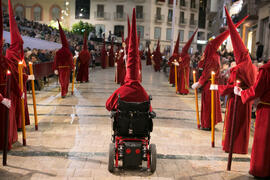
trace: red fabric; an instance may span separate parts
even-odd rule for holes
[[[114,59],[114,46],[112,42],[111,44],[111,48],[109,52],[109,65],[110,67],[114,67],[115,60]]]
[[[124,83],[126,72],[126,70],[124,58],[124,49],[121,49],[118,54],[117,61],[116,60],[117,65],[117,69],[116,82],[119,84],[123,85]]]
[[[154,66],[154,69],[156,72],[161,70],[160,69],[162,59],[162,55],[160,51],[160,41],[158,40],[157,46],[155,52],[153,53],[154,55],[153,60],[154,58],[154,64],[155,62]]]
[[[3,100],[3,97],[1,93],[0,94],[0,102],[4,101]]]
[[[146,65],[152,65],[151,55],[151,51],[148,43],[148,47],[146,61]]]
[[[78,68],[78,72],[76,80],[79,81],[84,82],[82,81],[87,82],[89,81],[89,66],[91,59],[91,55],[88,50],[84,50],[82,51],[81,51],[79,55],[78,60],[80,64]]]
[[[189,92],[189,80],[190,64],[190,57],[187,53],[187,55],[183,57],[181,57],[181,62],[180,60],[178,70],[177,85],[177,92],[181,94],[188,94]]]
[[[106,60],[107,54],[105,44],[105,38],[104,41],[101,51],[101,65],[102,69],[105,69],[106,67]]]
[[[202,128],[210,128],[211,126],[211,92],[209,88],[210,88],[211,83],[210,79],[211,77],[211,73],[213,70],[216,74],[216,83],[218,84],[220,66],[219,63],[219,57],[217,53],[215,53],[205,61],[210,62],[205,64],[204,69],[200,78],[198,82],[202,85],[201,100],[201,124]],[[220,101],[219,94],[217,91],[215,94],[215,116],[216,124],[222,121],[221,112]]]
[[[251,108],[252,103],[251,102],[249,103],[243,104],[240,97],[238,96],[237,95],[238,100],[237,100],[235,128],[233,153],[242,154],[247,154],[248,152],[249,135],[250,131]],[[230,139],[231,131],[231,126],[234,110],[234,100],[235,96],[233,90],[235,84],[237,73],[237,68],[235,67],[231,69],[230,76],[228,80],[228,84],[226,85],[220,85],[219,87],[219,91],[222,97],[223,96],[227,95],[228,96],[225,115],[224,120],[223,136],[222,140],[223,150],[226,152],[230,151],[229,150]],[[240,86],[241,87],[247,87],[247,85],[242,81],[240,82],[242,82]]]
[[[59,31],[62,44],[63,47],[68,48],[69,48],[69,45],[64,32],[60,23],[58,19]]]
[[[249,173],[254,176],[261,177],[270,177],[270,146],[269,142],[270,136],[270,105],[263,104],[259,104],[257,107],[256,116],[256,120],[254,136],[253,145],[251,155],[250,165],[250,169]],[[247,90],[243,90],[241,94],[241,98],[243,103],[248,103],[256,98],[259,98],[261,102],[270,103],[270,60],[268,63],[261,67],[259,73],[257,80],[253,86]]]
[[[137,80],[140,81],[140,62],[138,48],[138,43],[136,22],[136,18],[135,9],[133,9],[132,24],[131,30],[130,31],[129,44],[127,60],[126,65],[126,74],[125,81],[133,80]]]
[[[129,102],[141,102],[148,101],[149,99],[149,97],[145,90],[138,81],[128,81],[114,92],[109,98],[106,103],[106,109],[109,111],[118,109],[117,108],[117,104],[118,96],[120,95],[121,100]]]
[[[74,68],[72,55],[69,49],[64,47],[63,47],[57,51],[54,60],[53,69],[54,69],[58,70],[59,76],[59,80],[61,88],[61,96],[66,96],[68,89],[69,82],[71,70]]]

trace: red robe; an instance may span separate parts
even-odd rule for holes
[[[71,53],[69,49],[64,47],[63,47],[59,50],[58,50],[55,56],[54,61],[53,68],[54,70],[58,70],[59,76],[59,80],[61,88],[61,96],[63,97],[67,95],[70,78],[71,71],[73,68],[74,67],[73,62],[73,58]]]
[[[114,59],[114,51],[113,46],[112,44],[109,52],[109,67],[114,67],[115,60]]]
[[[8,144],[8,149],[10,150],[13,143],[14,143],[18,140],[17,129],[16,117],[15,116],[14,101],[12,101],[11,104],[11,106],[9,110],[9,125]],[[6,63],[6,59],[1,59],[0,62],[0,93],[5,96],[6,96],[6,73],[8,69],[10,69]],[[4,130],[5,126],[6,112],[7,108],[4,105],[0,104],[0,150],[4,149],[3,148],[4,142]],[[11,92],[10,94],[14,95],[14,90],[15,92],[18,88],[18,86],[15,88],[14,84],[11,84]],[[14,79],[13,75],[12,73],[11,79],[11,83],[13,83]],[[0,102],[1,102],[3,97],[1,95],[0,98]],[[15,99],[11,97],[10,97],[10,99]]]
[[[106,63],[107,65],[106,60],[107,54],[106,50],[105,45],[102,47],[101,54],[101,58],[100,56],[101,60],[100,58],[101,62],[101,66],[103,70],[104,69],[106,68]]]
[[[216,84],[218,84],[218,80],[220,68],[219,61],[219,57],[217,53],[215,53],[215,54],[211,56],[211,59],[207,59],[207,61],[203,67],[204,69],[200,78],[198,82],[202,85],[201,100],[201,127],[204,128],[211,128],[211,94],[210,87],[211,83],[210,79],[211,77],[211,73],[213,70],[216,74]],[[222,121],[221,110],[220,101],[220,97],[218,92],[215,92],[215,124],[216,124]]]
[[[182,62],[179,62],[177,82],[177,92],[181,94],[188,94],[189,92],[189,80],[190,64],[190,57],[187,53],[185,56],[181,57]]]
[[[146,60],[146,65],[152,65],[151,57],[151,53],[150,48],[148,48]]]
[[[117,84],[119,84],[123,85],[124,83],[125,76],[126,74],[126,70],[124,58],[124,52],[123,50],[125,49],[123,49],[119,51],[116,63],[117,63],[117,69],[116,80]]]
[[[270,177],[270,146],[269,142],[270,138],[270,60],[268,63],[261,67],[259,73],[257,80],[254,85],[250,88],[241,92],[241,97],[243,104],[247,103],[256,98],[259,98],[261,103],[258,104],[256,114],[257,114],[255,128],[253,145],[251,154],[250,169],[249,173],[254,176],[261,177]]]
[[[244,104],[242,103],[241,99],[238,95],[237,98],[237,106],[234,136],[233,153],[242,154],[248,154],[249,135],[250,131],[251,109],[252,104],[251,102]],[[237,74],[237,72],[236,67],[235,67],[231,69],[229,80],[227,85],[220,85],[219,87],[219,91],[222,97],[223,96],[227,95],[228,96],[227,100],[226,109],[224,120],[223,136],[222,141],[223,150],[226,152],[229,152],[230,141],[231,129],[231,125],[233,117],[234,109],[234,97],[235,99],[234,90],[235,82]],[[247,85],[245,85],[242,80],[241,82],[241,86],[239,87],[247,87]],[[241,80],[239,77],[237,79]]]
[[[158,51],[155,51],[154,54],[154,58],[153,56],[154,61],[155,65],[154,63],[154,68],[155,72],[160,71],[162,58],[162,54]]]
[[[175,59],[178,63],[178,58],[179,58],[178,54],[173,54],[169,59],[168,65],[170,66],[169,81],[170,84],[175,84],[175,65],[173,63]]]
[[[127,82],[115,91],[109,98],[106,103],[106,109],[109,111],[116,110],[117,108],[117,104],[119,93],[120,95],[121,100],[129,102],[141,102],[148,101],[149,99],[149,97],[146,91],[145,90],[138,81],[134,80],[131,80]]]
[[[84,50],[80,52],[78,59],[80,64],[78,70],[77,78],[76,80],[81,82],[85,81],[83,82],[88,82],[89,80],[89,66],[91,58],[91,54],[87,51],[89,50]]]

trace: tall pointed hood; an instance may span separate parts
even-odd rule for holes
[[[16,21],[14,17],[13,8],[11,2],[11,0],[8,0],[9,16],[10,31],[11,41],[10,47],[9,49],[14,52],[19,53],[20,60],[22,60],[24,56],[23,45],[23,41],[18,28]]]
[[[58,19],[59,31],[62,44],[62,47],[69,48],[69,45],[64,32]]]
[[[188,54],[188,49],[190,48],[191,44],[192,43],[195,36],[198,30],[198,27],[194,32],[190,39],[189,40],[182,49],[181,55],[185,55]]]
[[[139,81],[140,80],[139,75],[139,57],[138,46],[138,42],[136,24],[136,17],[135,8],[133,9],[132,24],[129,37],[128,54],[127,62],[126,67],[126,73],[125,82],[135,80],[135,81]]]
[[[87,50],[88,48],[87,39],[88,35],[87,37],[87,32],[85,30],[84,35],[84,37],[83,50]]]
[[[178,55],[179,53],[179,43],[180,33],[178,33],[178,35],[174,48],[173,55]]]
[[[231,39],[234,51],[234,55],[237,66],[235,67],[236,73],[236,78],[238,78],[245,83],[248,87],[252,86],[255,82],[256,78],[256,72],[257,70],[252,63],[249,53],[242,40],[239,34],[234,26],[231,18],[226,8],[225,6],[225,9],[227,21],[231,37]]]

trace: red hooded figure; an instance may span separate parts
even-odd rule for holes
[[[17,128],[22,128],[21,106],[21,96],[24,94],[25,101],[24,99],[25,105],[24,107],[25,111],[25,125],[29,125],[30,124],[28,108],[27,103],[27,95],[26,82],[29,76],[25,73],[26,69],[24,68],[23,71],[23,83],[24,89],[21,91],[18,84],[19,84],[18,65],[19,62],[23,61],[24,66],[25,68],[26,66],[24,59],[23,42],[23,41],[19,32],[17,24],[15,19],[11,2],[11,0],[8,1],[9,9],[9,17],[10,29],[11,43],[9,48],[7,49],[6,54],[6,61],[11,72],[13,77],[12,80],[11,86],[12,92],[11,90],[10,96],[15,114],[15,116],[17,123]]]
[[[226,112],[224,120],[224,125],[222,143],[224,152],[229,152],[231,128],[234,110],[234,102],[235,96],[233,90],[237,80],[241,81],[240,88],[246,89],[250,87],[254,84],[256,76],[256,71],[253,67],[251,60],[249,56],[248,51],[242,41],[239,34],[234,26],[229,14],[226,8],[225,9],[227,18],[227,22],[229,29],[233,46],[235,59],[237,66],[233,67],[230,71],[230,76],[227,85],[220,85],[218,88],[221,95],[223,96],[227,95],[228,97],[226,107]],[[248,152],[249,134],[250,130],[251,110],[251,103],[242,104],[240,96],[238,96],[237,106],[235,126],[235,131],[234,138],[233,153],[242,154],[247,154]]]
[[[56,74],[59,74],[59,80],[61,88],[61,94],[62,98],[66,97],[67,91],[68,93],[68,88],[70,79],[70,75],[72,70],[74,66],[73,63],[73,59],[71,51],[70,53],[69,45],[63,30],[60,24],[59,20],[58,19],[60,38],[61,36],[62,48],[57,51],[54,60],[53,69],[55,70]]]
[[[148,44],[147,54],[146,59],[146,65],[152,65],[151,54],[150,45]]]
[[[106,46],[105,39],[104,37],[103,47],[102,45],[101,54],[101,65],[102,69],[105,69],[107,64],[106,61],[107,57]]]
[[[179,58],[179,39],[180,33],[178,33],[178,35],[175,45],[174,50],[172,55],[169,59],[169,62],[168,63],[170,67],[169,82],[169,83],[174,85],[175,83],[175,66],[173,62],[176,60],[177,62]]]
[[[240,93],[243,104],[248,103],[253,100],[257,98],[260,100],[256,111],[256,121],[253,144],[252,148],[250,164],[250,169],[249,173],[254,176],[264,178],[270,177],[270,153],[269,155],[270,149],[269,143],[270,135],[270,60],[268,60],[268,63],[262,66],[259,70],[259,74],[255,83],[251,88],[244,90]]]
[[[0,55],[0,102],[4,101],[3,100],[3,96],[6,96],[7,91],[6,87],[7,83],[6,78],[7,70],[12,70],[10,66],[9,68],[9,63],[11,63],[15,66],[15,63],[9,62],[6,58],[6,57],[1,54]],[[8,135],[8,149],[10,150],[13,143],[17,141],[18,137],[17,132],[17,126],[15,112],[14,106],[15,107],[14,101],[11,101],[11,106],[9,112],[9,123],[8,128],[9,126]],[[6,115],[6,107],[2,104],[0,104],[0,150],[4,149],[3,148],[4,142],[5,123]],[[19,83],[15,80],[14,75],[17,75],[17,71],[13,72],[12,71],[12,75],[11,79],[12,81],[11,85],[12,87],[10,90],[10,99],[14,100],[14,99],[18,98],[17,93],[20,98],[20,96],[18,84]],[[3,40],[3,27],[2,8],[2,4],[1,0],[0,1],[0,52],[2,52]],[[16,66],[12,68],[15,70]]]
[[[158,40],[157,46],[155,52],[153,54],[154,56],[153,57],[155,65],[154,63],[154,69],[156,72],[161,70],[160,69],[162,59],[162,55],[160,51],[160,41]]]
[[[77,79],[75,80],[82,82],[88,82],[89,80],[89,66],[91,58],[91,55],[88,50],[87,43],[87,35],[85,31],[84,35],[84,39],[83,50],[79,53],[78,62],[80,64],[78,70]]]
[[[114,57],[115,59],[114,48],[114,44],[112,39],[111,46],[111,47],[109,51],[109,67],[114,67],[115,62]]]
[[[124,59],[125,54],[124,50],[125,52],[125,47],[123,46],[125,42],[124,41],[122,37],[122,46],[118,53],[117,52],[116,59],[117,69],[116,74],[116,78],[115,76],[117,84],[123,85],[124,83],[126,72],[125,60]]]
[[[125,80],[125,84],[123,85],[114,92],[109,98],[106,103],[106,109],[109,111],[118,109],[117,108],[117,103],[118,97],[120,94],[121,100],[123,100],[129,102],[143,102],[148,100],[149,96],[141,85],[139,81],[140,80],[139,75],[139,61],[138,44],[137,37],[136,22],[136,18],[135,9],[133,9],[132,23],[132,27],[130,33],[128,56],[126,67],[127,70]]]
[[[190,57],[188,53],[188,49],[189,49],[197,32],[198,29],[196,29],[196,30],[191,37],[184,47],[183,46],[182,51],[180,55],[180,59],[178,60],[179,64],[178,69],[177,88],[177,93],[182,94],[188,94],[189,92],[189,81],[190,63]]]
[[[210,80],[212,71],[215,72],[216,79],[215,80],[218,85],[219,80],[220,64],[220,58],[218,53],[217,52],[218,48],[229,35],[229,30],[226,30],[215,38],[215,39],[210,41],[207,45],[198,66],[203,69],[202,75],[199,79],[198,84],[199,87],[202,87],[201,98],[201,123],[202,129],[210,129],[211,125],[211,93],[210,88],[211,82]],[[222,121],[221,112],[220,99],[219,92],[215,92],[215,122],[216,124]],[[237,28],[246,18],[245,18],[236,24]],[[194,88],[195,83],[192,87]]]

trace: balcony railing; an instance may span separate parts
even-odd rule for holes
[[[156,13],[155,17],[155,21],[156,23],[160,23],[164,22],[164,15],[159,15],[161,14],[157,15]]]
[[[145,17],[144,13],[137,13],[136,16],[136,20],[139,21],[144,21],[144,15]]]
[[[257,20],[258,18],[258,14],[256,6],[257,5],[253,2],[249,2],[248,0],[248,3],[244,4],[241,10],[236,17],[238,20],[239,22],[239,20],[244,18],[245,16],[249,15],[248,20]]]
[[[196,4],[190,4],[190,9],[193,11],[197,11],[199,6]]]
[[[181,8],[179,9],[187,9],[187,2],[186,2],[183,4],[180,3],[179,7]]]
[[[194,26],[198,25],[198,21],[196,20],[191,20],[190,18],[189,24],[190,26]]]
[[[135,3],[144,3],[146,1],[144,0],[134,0]]]
[[[158,5],[162,5],[165,4],[165,0],[156,0],[156,4]]]
[[[104,12],[100,11],[102,12],[97,11],[99,12],[96,11],[94,15],[94,18],[97,20],[109,20],[110,18],[110,14],[106,12]]]
[[[182,26],[187,24],[187,19],[180,18],[179,21],[179,25]]]
[[[126,14],[124,13],[116,13],[115,11],[114,16],[114,20],[119,21],[125,21],[126,19]]]

